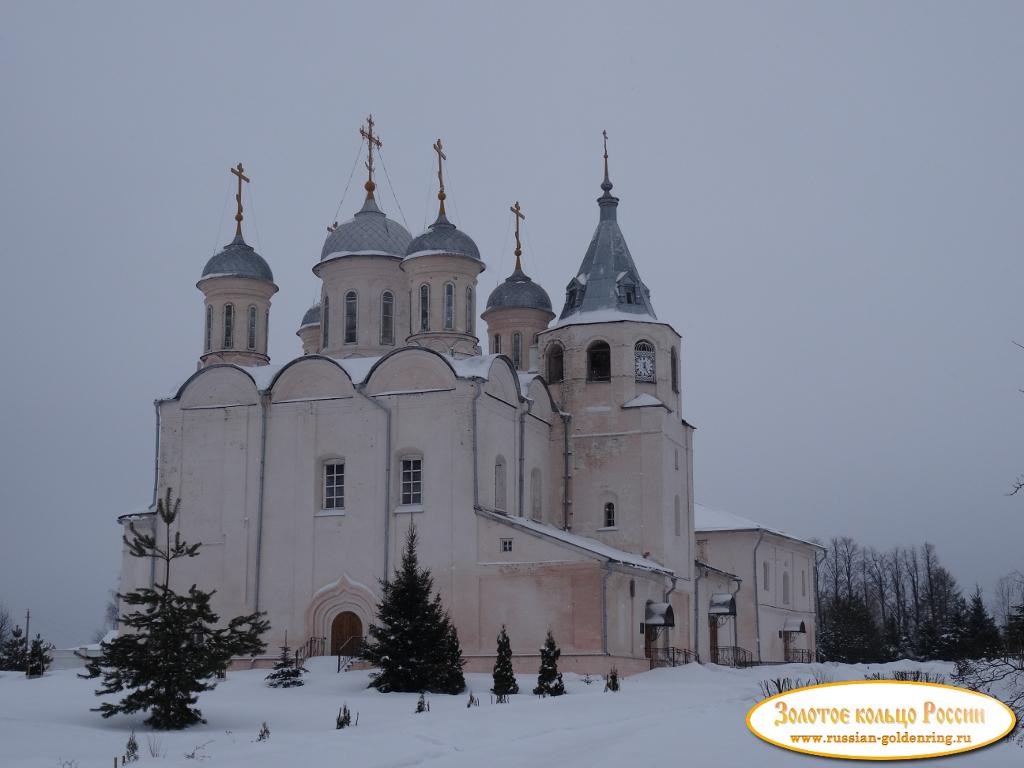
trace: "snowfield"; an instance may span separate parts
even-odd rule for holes
[[[153,732],[142,725],[145,715],[104,719],[90,710],[100,700],[93,694],[97,681],[79,679],[73,670],[56,671],[31,681],[16,673],[0,673],[0,767],[5,768],[108,768],[123,749],[133,726],[140,746],[140,766],[195,766],[198,761],[227,768],[279,768],[286,766],[359,766],[368,768],[409,766],[502,767],[586,766],[592,768],[645,765],[729,768],[837,765],[836,761],[789,752],[762,742],[746,730],[745,715],[760,698],[759,681],[772,677],[810,678],[811,665],[782,665],[741,670],[693,664],[625,678],[619,693],[605,693],[600,678],[588,686],[579,675],[565,675],[568,695],[544,700],[523,692],[504,705],[491,704],[489,675],[467,674],[467,683],[482,703],[467,710],[468,694],[428,696],[430,712],[414,715],[417,694],[382,694],[367,688],[367,671],[336,673],[334,658],[309,659],[305,687],[272,690],[263,682],[268,670],[233,672],[212,691],[200,696],[199,706],[209,723],[183,731]],[[1002,741],[972,753],[928,760],[926,766],[1001,768],[1024,765],[1024,749]],[[950,676],[952,664],[899,662],[882,665],[813,665],[834,681],[862,679],[869,672],[917,668]],[[336,731],[334,718],[345,703],[359,719],[358,727]],[[255,742],[263,720],[272,732],[268,742]],[[518,675],[521,691],[531,691],[536,678]],[[150,757],[150,740],[160,757]],[[185,757],[201,744],[194,760]]]

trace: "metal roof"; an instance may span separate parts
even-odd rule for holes
[[[237,233],[233,241],[212,257],[208,261],[203,270],[202,277],[219,276],[241,277],[268,281],[273,283],[273,274],[267,262],[250,246],[244,240],[241,233]]]
[[[339,225],[327,238],[322,250],[321,261],[325,260],[336,254],[343,255],[357,254],[403,256],[412,238],[410,234],[402,225],[387,217],[378,207],[374,198],[368,195],[360,211],[351,219]]]

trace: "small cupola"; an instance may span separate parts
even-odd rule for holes
[[[296,334],[301,340],[304,355],[315,354],[320,351],[321,331],[321,304],[318,302],[309,308],[305,313]]]

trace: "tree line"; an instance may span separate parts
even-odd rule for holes
[[[833,537],[817,567],[818,653],[823,660],[852,663],[881,662],[904,658],[924,660],[986,659],[1003,653],[1024,653],[1024,574],[1017,572],[1002,577],[997,587],[993,613],[986,605],[979,586],[966,596],[949,570],[940,561],[935,546],[927,542],[917,547],[896,547],[884,552],[860,545],[850,537]]]

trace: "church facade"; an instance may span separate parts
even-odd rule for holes
[[[323,637],[323,652],[353,656],[374,619],[380,581],[394,573],[409,525],[417,526],[420,557],[458,628],[468,670],[490,670],[501,625],[508,627],[518,671],[533,671],[547,630],[555,633],[565,670],[604,674],[613,663],[626,675],[695,649],[695,623],[708,622],[707,607],[694,602],[693,428],[682,418],[680,334],[658,318],[620,228],[606,160],[595,231],[556,318],[549,295],[520,268],[519,203],[512,208],[516,223],[516,268],[478,310],[477,279],[486,266],[474,241],[447,218],[439,141],[439,213],[429,229],[415,238],[379,208],[373,178],[373,149],[381,144],[369,122],[366,200],[350,220],[331,228],[313,272],[321,282],[321,300],[306,313],[297,331],[302,353],[282,365],[271,365],[266,342],[271,300],[277,290],[271,268],[241,235],[243,167],[238,166],[238,224],[234,241],[208,261],[197,286],[204,296],[204,332],[198,370],[169,398],[157,401],[156,488],[182,498],[178,525],[185,540],[203,543],[200,556],[175,566],[171,586],[217,588],[213,606],[224,618],[261,609],[269,614],[269,647]],[[150,565],[124,555],[120,591],[153,583]],[[152,508],[119,519],[144,531],[156,522]]]

